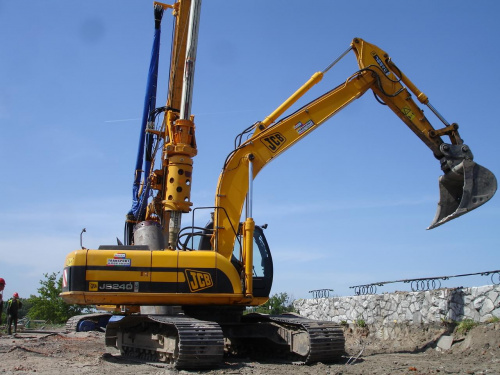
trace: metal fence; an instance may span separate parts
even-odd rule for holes
[[[490,276],[491,282],[496,285],[500,285],[500,270],[496,270],[490,271],[456,275],[420,278],[378,282],[367,284],[352,286],[349,288],[354,289],[355,295],[362,295],[375,294],[377,291],[377,287],[383,286],[387,284],[398,283],[405,283],[410,285],[412,291],[423,291],[437,289],[441,288],[441,281],[459,277],[474,276],[480,275],[481,276]]]
[[[308,292],[311,293],[313,298],[326,298],[330,297],[330,294],[335,290],[331,289],[320,289],[316,290],[312,290]]]

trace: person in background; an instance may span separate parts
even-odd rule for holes
[[[14,333],[18,332],[17,331],[18,313],[22,306],[22,302],[19,300],[19,296],[17,292],[15,292],[12,298],[8,300],[7,307],[7,316],[8,334],[11,335],[12,333],[11,326],[13,322],[14,324]]]
[[[5,287],[6,284],[4,279],[2,278],[0,278],[0,326],[2,322],[3,304],[3,291]]]

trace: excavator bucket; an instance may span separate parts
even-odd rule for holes
[[[440,199],[435,217],[432,223],[427,229],[432,229],[458,217],[465,214],[482,205],[492,198],[496,191],[497,187],[496,177],[489,170],[470,160],[465,159],[444,175],[439,178]]]

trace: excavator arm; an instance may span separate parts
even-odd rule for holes
[[[433,153],[440,162],[444,175],[440,177],[440,200],[435,218],[428,229],[433,228],[464,214],[488,201],[496,191],[496,180],[494,175],[487,169],[473,162],[473,156],[468,146],[464,144],[458,133],[458,125],[454,124],[449,125],[429,103],[428,99],[396,66],[383,50],[356,37],[350,47],[355,53],[360,69],[339,86],[307,104],[292,114],[276,122],[277,118],[315,84],[320,81],[326,71],[316,73],[304,85],[263,121],[255,124],[243,133],[255,132],[248,139],[240,144],[226,159],[218,183],[215,205],[217,209],[214,219],[215,232],[213,238],[214,249],[227,258],[231,257],[233,246],[238,229],[238,225],[251,181],[265,165],[316,129],[332,116],[371,89],[382,102],[388,106]],[[419,101],[428,106],[446,125],[440,129],[435,129],[428,120],[421,109],[414,101],[411,93],[415,94]],[[449,144],[442,140],[443,135],[449,137]],[[243,139],[244,133],[238,138]]]
[[[372,69],[376,67],[383,72],[386,79],[382,79],[372,89],[433,152],[435,157],[440,160],[441,165],[444,175],[439,178],[440,199],[435,217],[428,229],[432,229],[475,209],[488,201],[495,193],[497,186],[496,178],[491,172],[473,161],[473,156],[468,146],[463,143],[458,131],[458,123],[449,124],[430,103],[428,97],[418,89],[400,69],[396,66],[387,53],[376,46],[356,37],[351,44],[361,69]],[[440,129],[434,129],[424,114],[423,110],[413,101],[410,91],[416,96],[419,102],[427,106],[445,126]],[[442,136],[449,136],[449,144],[442,140]]]

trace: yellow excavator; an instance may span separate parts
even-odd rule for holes
[[[474,162],[472,152],[459,135],[457,124],[447,122],[429,102],[427,98],[396,65],[385,50],[356,37],[348,49],[323,71],[316,73],[269,116],[245,129],[236,138],[235,147],[226,158],[217,184],[214,207],[191,208],[192,159],[197,153],[194,118],[190,112],[200,0],[179,0],[173,5],[155,3],[155,31],[159,30],[163,11],[170,8],[175,19],[171,54],[169,88],[166,106],[158,108],[147,107],[140,141],[147,163],[136,166],[134,185],[134,209],[127,214],[124,244],[101,246],[97,249],[79,249],[68,254],[64,263],[62,299],[70,304],[114,306],[121,314],[112,317],[106,327],[106,345],[118,348],[123,355],[172,363],[178,368],[204,368],[217,366],[225,353],[270,353],[291,356],[304,363],[337,361],[344,352],[343,330],[332,322],[311,320],[295,315],[244,314],[247,307],[261,305],[269,299],[273,277],[273,264],[270,250],[264,234],[265,226],[256,225],[252,213],[252,181],[266,164],[312,132],[342,109],[370,90],[381,104],[387,105],[394,113],[431,151],[439,163],[443,173],[439,180],[440,198],[436,215],[428,229],[435,228],[480,206],[492,198],[496,190],[496,178],[490,171]],[[354,52],[359,68],[340,85],[285,117],[279,118],[349,51]],[[413,97],[432,111],[444,125],[433,127]],[[194,216],[203,213],[212,218],[206,226],[195,226]],[[181,226],[182,214],[192,214],[191,225]],[[163,113],[163,122],[157,119]]]

